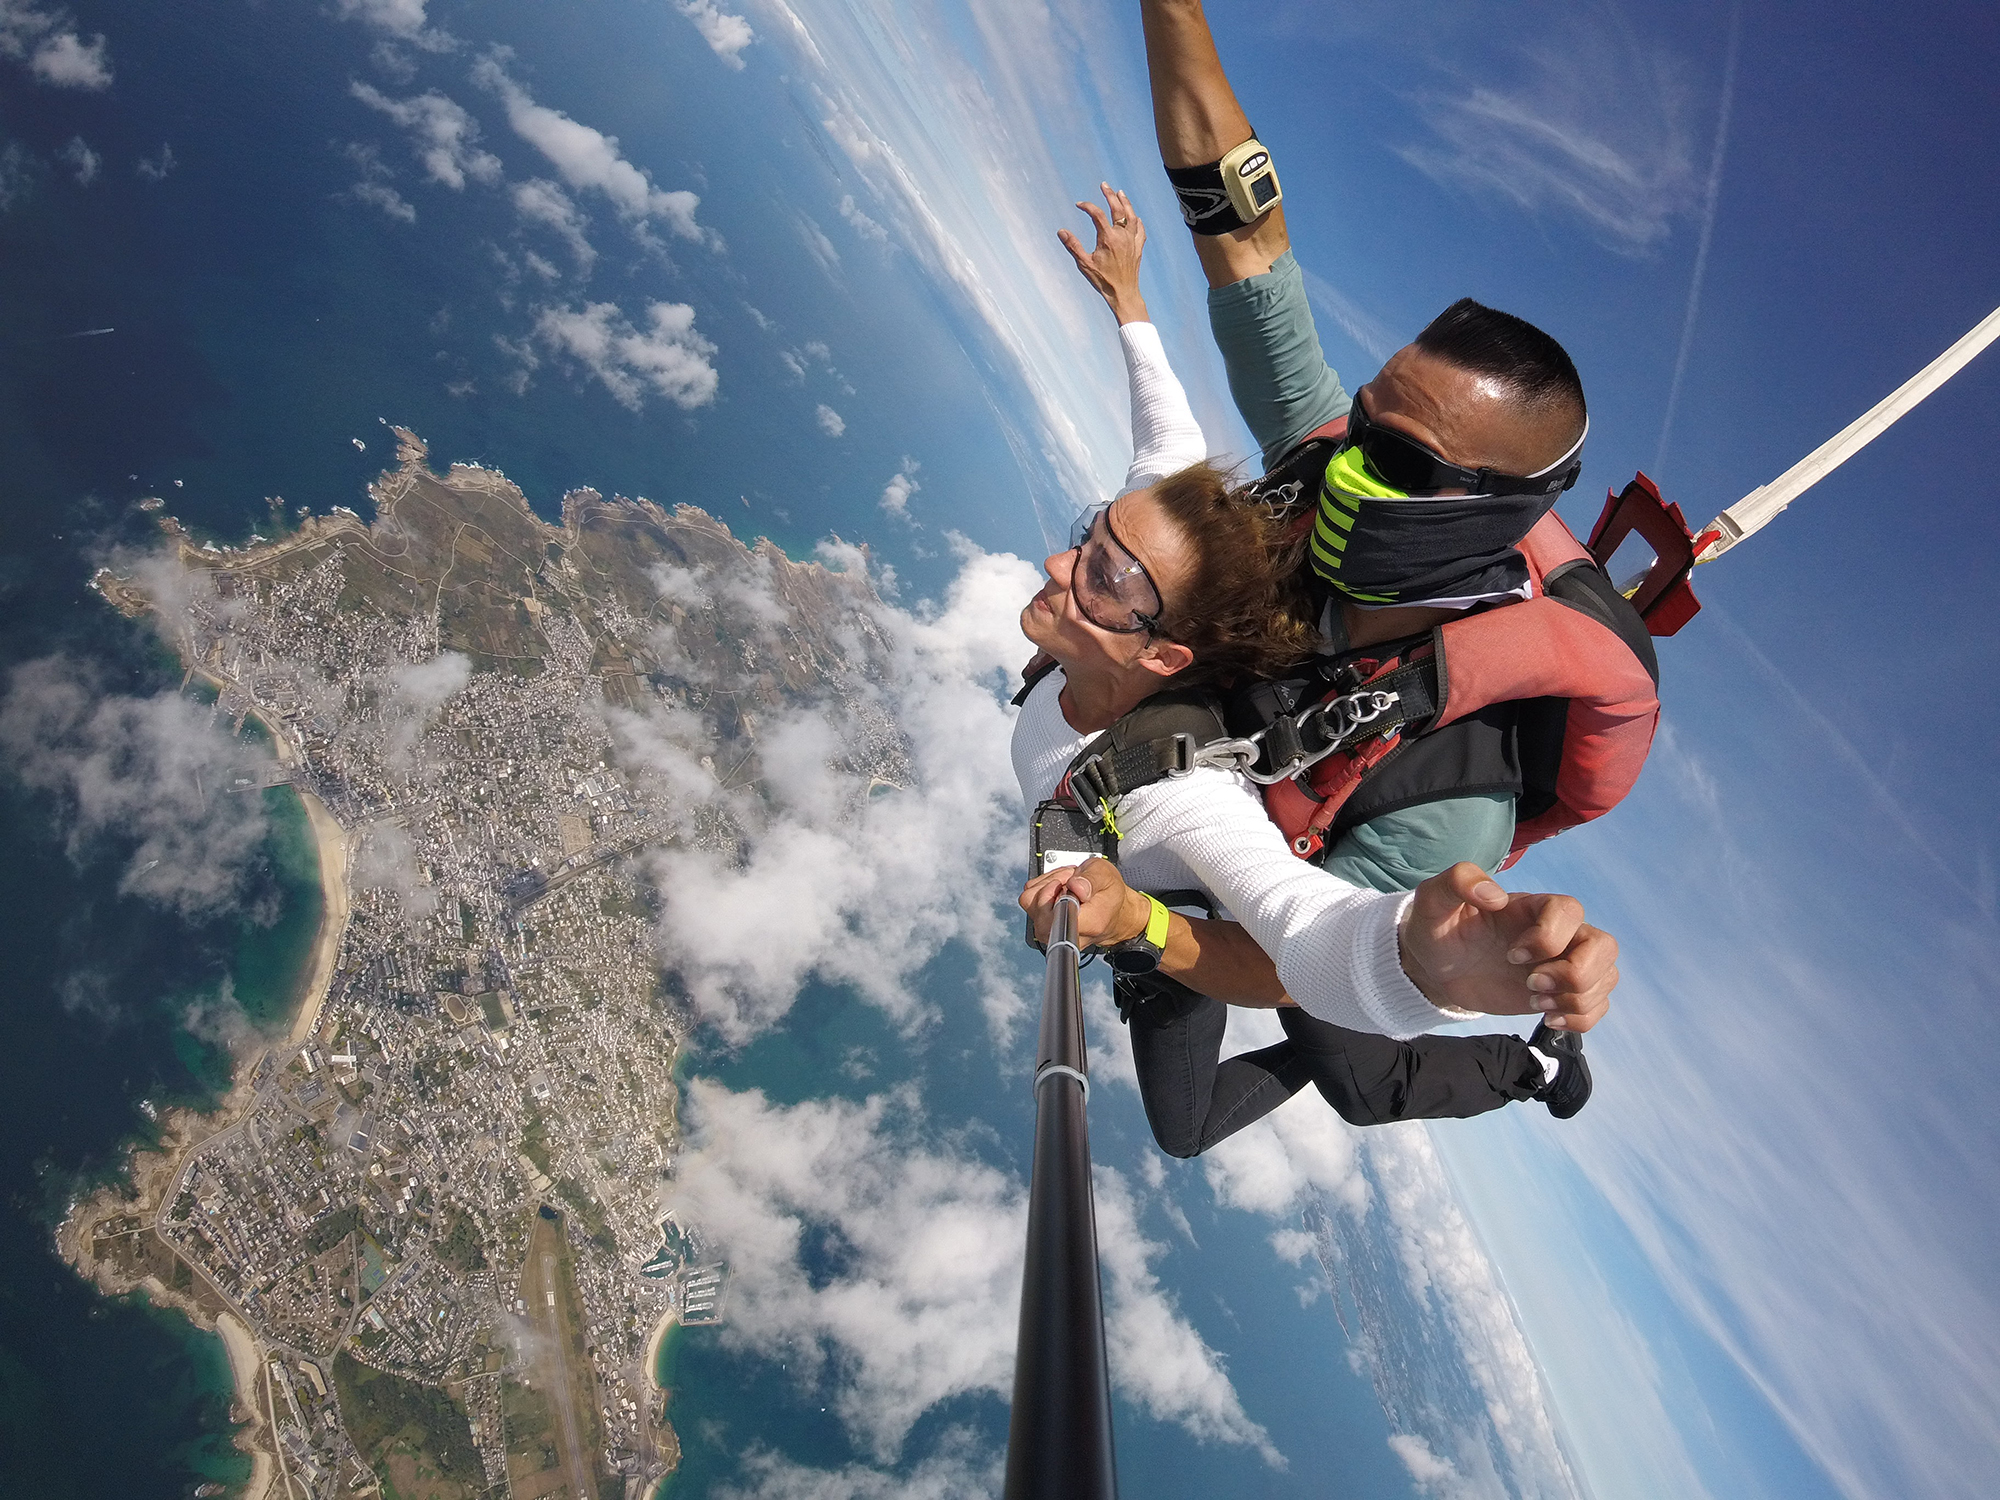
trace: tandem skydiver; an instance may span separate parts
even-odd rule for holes
[[[1211,285],[1211,320],[1238,405],[1271,466],[1262,493],[1303,495],[1318,632],[1321,676],[1429,656],[1431,706],[1368,760],[1348,756],[1266,796],[1300,850],[1351,881],[1381,889],[1406,888],[1462,859],[1489,868],[1532,841],[1608,810],[1635,780],[1657,719],[1656,673],[1643,626],[1553,517],[1538,523],[1576,476],[1587,420],[1579,380],[1559,344],[1520,320],[1462,300],[1389,361],[1353,407],[1321,353],[1286,230],[1274,166],[1228,86],[1198,3],[1146,0],[1142,5],[1160,149]],[[1590,1092],[1578,1035],[1594,1017],[1542,1025],[1521,1054],[1440,1079],[1438,1038],[1389,1047],[1359,1030],[1412,1034],[1421,1016],[1354,1021],[1313,1002],[1297,936],[1279,931],[1264,943],[1307,1010],[1346,1026],[1316,1025],[1293,1009],[1281,1013],[1291,1043],[1353,1086],[1320,1090],[1350,1121],[1475,1112],[1526,1094],[1535,1060],[1556,1057],[1559,1073],[1543,1085],[1555,1113],[1573,1114]],[[1198,1151],[1261,1112],[1270,1090],[1239,1064],[1296,1059],[1230,1058],[1208,1094],[1223,1029],[1223,1007],[1157,975],[1119,982],[1144,1085],[1152,1055],[1155,1093],[1176,1098],[1149,1112],[1167,1150]],[[1142,942],[1139,923],[1158,913],[1105,866],[1086,866],[1085,938]],[[1240,945],[1218,946],[1193,990],[1226,1000],[1271,987],[1266,962]],[[1060,874],[1023,895],[1028,906],[1051,900]],[[1446,647],[1452,660],[1451,714],[1444,709]],[[1233,911],[1254,891],[1216,891]],[[1126,577],[1146,578],[1136,557]]]
[[[1193,1156],[1311,1084],[1355,1124],[1482,1113],[1514,1099],[1539,1098],[1566,1116],[1588,1096],[1588,1074],[1567,1042],[1601,1016],[1616,978],[1616,941],[1587,925],[1570,897],[1505,894],[1475,862],[1447,862],[1410,897],[1400,886],[1356,880],[1297,859],[1244,776],[1209,765],[1131,791],[1106,810],[1117,857],[1133,885],[1225,907],[1243,924],[1168,913],[1099,858],[1031,880],[1021,902],[1042,928],[1059,887],[1084,897],[1083,933],[1109,948],[1122,1008],[1129,1012],[1143,1100],[1162,1148]],[[1062,241],[1117,317],[1132,390],[1134,459],[1120,496],[1080,519],[1072,548],[1047,559],[1048,582],[1022,614],[1023,630],[1042,653],[1013,736],[1013,758],[1027,805],[1043,812],[1083,753],[1108,731],[1164,710],[1215,736],[1215,683],[1273,673],[1311,654],[1319,639],[1292,529],[1258,494],[1205,463],[1206,445],[1137,292],[1144,229],[1123,193],[1105,188],[1110,214],[1084,203],[1098,231],[1091,253],[1065,231]],[[1280,1009],[1286,1042],[1221,1061],[1225,1002]],[[1515,1036],[1410,1038],[1450,1020],[1539,1010],[1553,1022],[1528,1043]],[[1092,852],[1071,832],[1072,858]]]

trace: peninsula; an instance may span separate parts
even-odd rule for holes
[[[125,1181],[78,1204],[61,1227],[63,1254],[109,1294],[138,1290],[223,1333],[237,1377],[243,1444],[257,1460],[250,1496],[635,1499],[673,1470],[679,1449],[650,1366],[667,1322],[717,1322],[727,1311],[727,1273],[693,1227],[661,1213],[679,1147],[673,1065],[693,1022],[661,964],[645,851],[679,841],[736,851],[727,801],[653,770],[626,747],[675,735],[717,789],[756,787],[758,715],[855,692],[884,650],[865,577],[792,561],[764,540],[748,549],[705,512],[574,490],[551,526],[499,471],[461,463],[435,474],[419,437],[398,427],[398,466],[371,485],[374,520],[341,509],[246,549],[200,544],[166,517],[167,552],[95,580],[110,604],[150,624],[216,692],[219,716],[260,719],[312,817],[327,900],[312,979],[292,1029],[241,1056],[235,1086],[214,1114],[173,1113]],[[896,784],[909,778],[899,739],[885,732],[863,773]]]

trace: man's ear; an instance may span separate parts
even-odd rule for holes
[[[1192,664],[1194,657],[1191,649],[1179,642],[1156,638],[1137,660],[1137,664],[1146,670],[1164,677],[1176,675]]]

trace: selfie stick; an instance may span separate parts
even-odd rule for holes
[[[1794,500],[1891,426],[2000,336],[2000,309],[1996,309],[1922,371],[1776,480],[1757,489],[1722,512],[1694,538],[1696,563],[1710,562],[1771,521]]]
[[[1005,1500],[1112,1500],[1117,1495],[1107,1363],[1086,1116],[1088,1081],[1080,996],[1077,900],[1066,894],[1058,898],[1049,938],[1035,1082],[1036,1124],[1015,1378],[1004,1492]]]

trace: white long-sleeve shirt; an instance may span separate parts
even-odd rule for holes
[[[1247,929],[1275,963],[1288,993],[1312,1014],[1335,1024],[1402,1037],[1417,1034],[1456,1017],[1429,1002],[1402,972],[1396,929],[1409,895],[1363,890],[1293,856],[1251,781],[1239,774],[1206,767],[1119,798],[1120,862],[1125,879],[1140,890],[1200,888]],[[1136,323],[1120,327],[1132,394],[1134,458],[1122,492],[1146,486],[1206,456],[1205,441],[1152,324]],[[1058,669],[1036,684],[1015,724],[1011,754],[1025,804],[1031,810],[1052,795],[1064,772],[1088,738],[1066,723],[1059,703],[1064,677]]]

